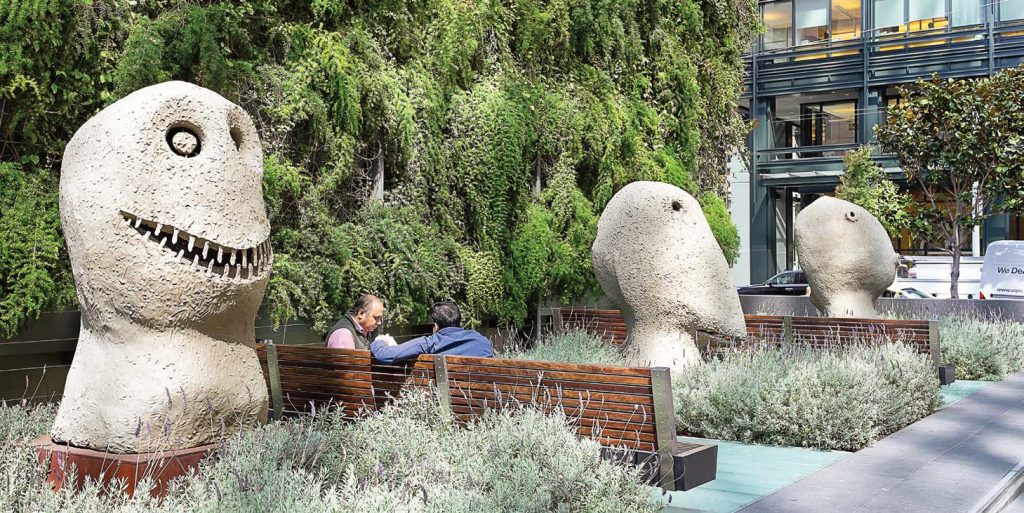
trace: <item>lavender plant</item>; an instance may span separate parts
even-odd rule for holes
[[[0,510],[6,511],[169,512],[217,511],[372,512],[384,511],[437,512],[512,511],[519,512],[654,512],[658,509],[636,471],[601,459],[597,443],[576,438],[567,418],[560,413],[548,414],[527,406],[510,410],[492,410],[463,428],[441,413],[430,393],[411,393],[385,409],[353,421],[335,410],[267,425],[231,436],[213,458],[204,460],[198,473],[175,480],[164,500],[157,501],[142,493],[133,497],[111,492],[93,483],[76,493],[67,488],[56,493],[49,489],[43,468],[36,464],[34,452],[23,440],[46,431],[53,414],[53,407],[30,408],[19,406],[0,408],[0,434],[4,456],[0,460]]]
[[[821,350],[798,346],[781,349],[731,353],[674,375],[673,386],[678,425],[694,435],[745,442],[842,450],[856,450],[933,412],[939,404],[939,387],[932,361],[902,343]]]

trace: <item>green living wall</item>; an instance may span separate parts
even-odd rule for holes
[[[726,162],[741,142],[747,128],[734,109],[743,73],[740,56],[758,25],[756,0],[411,0],[262,0],[243,2],[153,0],[8,0],[0,5],[0,333],[10,333],[42,308],[75,302],[55,201],[61,154],[70,136],[90,115],[140,87],[172,79],[187,80],[214,90],[245,108],[255,120],[265,151],[264,192],[271,219],[276,260],[265,306],[274,318],[301,317],[323,331],[360,291],[384,296],[394,322],[422,320],[427,305],[442,297],[465,303],[470,317],[520,321],[544,295],[576,296],[594,285],[588,254],[601,210],[616,190],[633,180],[659,180],[675,184],[698,196],[728,257],[734,258],[739,243],[723,204]],[[383,200],[371,199],[371,183],[379,172],[385,177]]]

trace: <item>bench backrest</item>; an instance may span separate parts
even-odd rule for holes
[[[822,347],[845,344],[855,341],[870,343],[889,341],[899,342],[911,345],[920,353],[929,355],[937,366],[940,361],[938,327],[937,322],[922,320],[900,320],[754,315],[744,315],[748,341],[793,342]],[[568,307],[555,309],[555,324],[558,329],[582,328],[597,334],[607,341],[620,344],[626,340],[626,329],[625,322],[619,310]]]
[[[374,360],[366,350],[263,344],[257,346],[257,352],[266,377],[275,418],[287,413],[302,413],[334,406],[351,415],[377,410],[405,390],[416,388],[435,389],[441,406],[459,421],[467,422],[490,408],[503,408],[530,402],[548,410],[559,408],[573,421],[579,435],[600,442],[603,446],[628,453],[625,457],[637,462],[647,457],[658,467],[651,470],[665,487],[685,489],[714,478],[714,451],[714,446],[676,442],[676,423],[668,368],[637,368],[507,359],[432,355],[423,355],[404,364],[388,365]],[[712,456],[710,474],[694,471],[685,482],[681,472],[675,475],[676,455],[684,453],[706,453],[699,457]]]
[[[436,387],[453,414],[465,419],[481,413],[485,408],[506,407],[515,403],[537,403],[547,409],[561,408],[569,417],[578,418],[580,434],[600,441],[605,445],[620,445],[648,451],[656,450],[655,405],[652,381],[660,376],[660,369],[588,365],[510,359],[423,355],[405,364],[385,365],[371,358],[370,351],[299,346],[275,345],[274,349],[283,413],[304,413],[334,405],[355,416],[361,411],[375,411],[406,389],[418,387]],[[257,350],[266,375],[271,375],[266,346],[260,345]],[[670,394],[664,407],[673,412]]]
[[[553,308],[554,322],[556,330],[581,329],[596,334],[606,341],[617,344],[625,343],[628,332],[624,317],[619,309],[602,309],[578,307]]]

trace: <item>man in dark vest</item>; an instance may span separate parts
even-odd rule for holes
[[[370,343],[375,337],[375,331],[380,325],[384,312],[384,306],[381,300],[375,296],[369,294],[365,294],[358,297],[350,311],[329,330],[329,334],[325,342],[326,346],[332,348],[369,349]]]

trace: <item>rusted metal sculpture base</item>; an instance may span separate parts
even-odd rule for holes
[[[188,449],[137,454],[116,454],[54,443],[47,434],[32,441],[40,462],[48,465],[48,479],[56,490],[68,485],[80,490],[87,478],[107,484],[116,478],[126,481],[125,493],[134,495],[137,483],[146,477],[152,478],[153,487],[149,492],[156,497],[163,497],[167,491],[168,484],[172,479],[186,474],[192,469],[196,468],[201,460],[219,444],[214,444]],[[72,468],[76,468],[74,482],[68,482]]]

